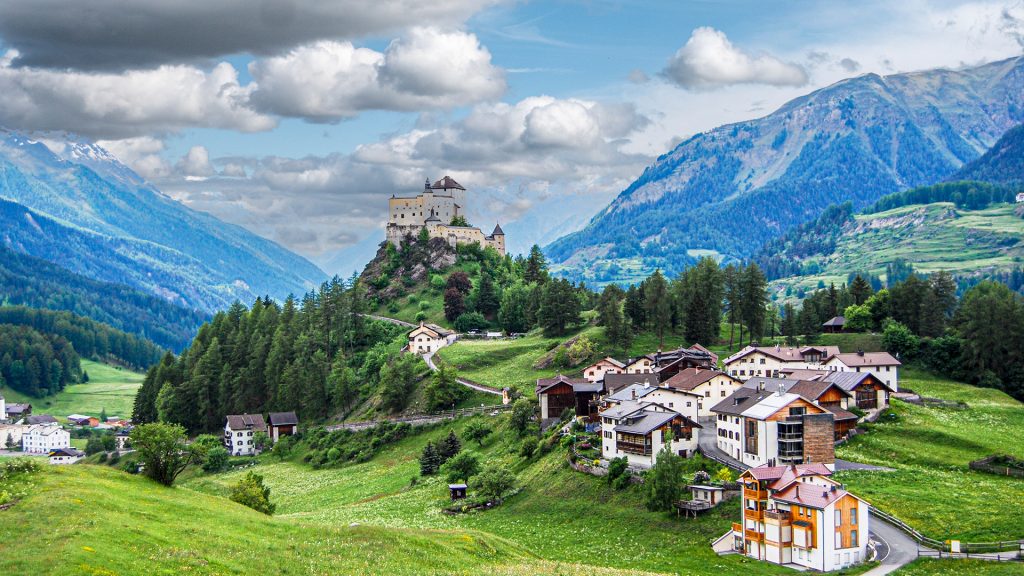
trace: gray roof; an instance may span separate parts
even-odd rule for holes
[[[837,316],[830,319],[823,323],[823,327],[837,326],[841,327],[845,325],[845,317],[841,316]]]
[[[653,373],[645,374],[618,374],[606,373],[603,379],[606,391],[614,392],[633,384],[638,384],[642,385],[646,383],[653,387],[657,387],[660,381],[658,375]]]
[[[504,235],[504,233],[499,224],[496,224],[496,225],[491,235],[492,236]]]
[[[645,386],[641,384],[631,384],[608,396],[605,400],[616,402],[628,401],[641,398],[657,389],[655,386]]]
[[[244,414],[242,415],[227,415],[227,426],[233,430],[241,430],[266,431],[267,428],[262,414]]]
[[[643,409],[646,404],[633,401],[624,401],[617,405],[611,407],[601,412],[599,416],[614,419],[619,419],[630,414],[637,412]]]
[[[741,388],[728,397],[717,404],[711,410],[712,412],[737,416],[741,415],[744,411],[758,403],[767,396],[774,394],[774,392],[769,390],[763,390],[759,391],[748,388]]]
[[[638,434],[646,434],[662,426],[668,422],[681,415],[675,412],[645,412],[643,416],[627,425],[618,425],[614,428],[616,432],[620,432]]]
[[[870,372],[848,372],[832,371],[824,377],[825,381],[833,383],[844,390],[850,392],[859,385],[866,379],[872,376]],[[881,385],[891,390],[885,383],[875,378]]]
[[[26,419],[26,423],[30,425],[45,424],[51,423],[55,424],[59,422],[52,415],[44,414],[29,416]]]
[[[280,412],[278,413],[269,413],[269,419],[271,426],[278,426],[297,425],[298,421],[295,412]]]

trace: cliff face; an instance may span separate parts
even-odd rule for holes
[[[367,265],[359,277],[367,289],[368,296],[382,302],[392,300],[402,295],[412,286],[427,282],[431,272],[445,269],[455,264],[457,257],[456,251],[443,238],[431,238],[425,245],[417,241],[404,244],[398,250],[388,240],[381,244],[375,256]]]

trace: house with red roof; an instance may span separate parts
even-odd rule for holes
[[[741,521],[733,524],[732,535],[735,550],[752,558],[779,564],[794,564],[803,568],[825,572],[846,568],[866,560],[870,518],[868,502],[849,492],[832,477],[832,469],[819,463],[785,466],[761,466],[749,469],[740,475],[741,493]]]

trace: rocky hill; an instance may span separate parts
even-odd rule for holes
[[[563,275],[599,282],[631,280],[658,267],[674,272],[706,253],[729,259],[751,256],[763,243],[820,214],[828,205],[849,201],[858,210],[895,191],[941,182],[988,150],[1007,130],[1024,120],[1024,57],[959,70],[936,70],[887,76],[871,74],[845,80],[792,101],[766,117],[724,126],[693,136],[662,156],[582,230],[551,243],[545,251]]]

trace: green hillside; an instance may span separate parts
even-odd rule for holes
[[[87,372],[90,379],[88,383],[68,385],[65,389],[53,396],[40,399],[27,396],[5,387],[0,390],[8,403],[15,402],[32,403],[35,414],[48,413],[62,420],[68,415],[74,413],[97,416],[105,409],[109,416],[130,417],[135,396],[144,376],[128,370],[83,359],[81,365],[83,371]]]
[[[495,574],[624,574],[628,573],[542,561],[530,552],[500,537],[467,530],[449,531],[398,529],[375,526],[317,525],[290,518],[270,518],[228,500],[182,488],[168,489],[141,477],[98,466],[47,467],[34,475],[31,494],[1,515],[0,538],[4,552],[0,557],[0,574],[83,574],[108,576],[138,574],[253,574],[256,570],[268,574]]]
[[[1005,271],[1019,267],[1024,263],[1024,210],[1019,206],[1003,203],[976,210],[960,208],[949,201],[928,204],[904,206],[872,214],[858,214],[841,229],[831,246],[798,258],[799,264],[812,273],[805,275],[784,277],[772,282],[775,293],[795,294],[800,289],[809,290],[818,287],[821,282],[843,284],[851,273],[866,272],[884,278],[887,264],[901,259],[911,263],[916,271],[926,273],[945,270],[957,275],[968,275]]]

